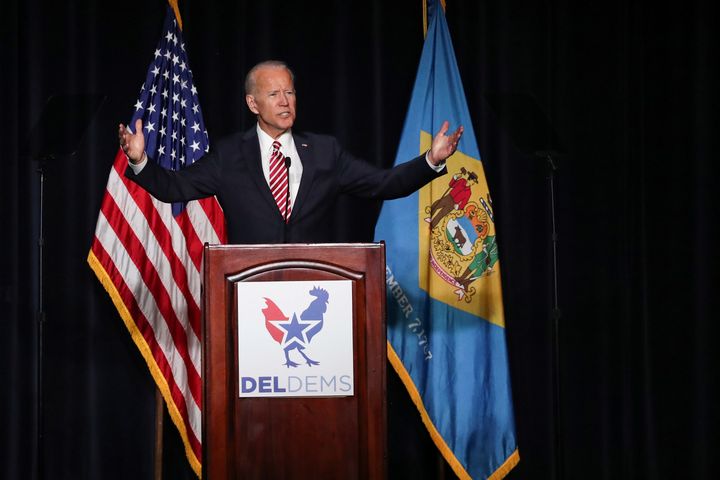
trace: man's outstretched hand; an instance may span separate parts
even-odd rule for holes
[[[446,135],[449,129],[449,122],[445,121],[438,132],[433,139],[430,151],[428,153],[428,161],[436,166],[438,165],[452,155],[457,149],[458,143],[464,130],[463,126],[459,126],[457,130],[450,135]]]
[[[145,150],[145,141],[142,129],[142,119],[137,119],[135,123],[135,135],[122,124],[119,124],[118,135],[119,143],[120,147],[133,164],[137,164],[141,162],[143,158]]]

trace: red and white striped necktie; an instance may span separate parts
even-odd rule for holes
[[[273,196],[276,202],[282,217],[287,222],[290,216],[290,207],[288,197],[289,182],[288,173],[285,163],[284,155],[280,151],[281,144],[275,140],[272,145],[273,149],[270,158],[269,166],[270,170],[270,178],[269,185]]]

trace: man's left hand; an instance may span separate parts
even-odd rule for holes
[[[436,166],[438,165],[452,155],[457,149],[458,143],[464,130],[463,126],[459,126],[457,130],[450,135],[446,135],[449,129],[449,122],[445,121],[438,132],[433,139],[430,151],[428,153],[428,161]]]

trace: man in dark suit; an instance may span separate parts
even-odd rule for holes
[[[444,161],[456,150],[463,128],[459,127],[454,133],[446,136],[449,126],[447,121],[433,139],[431,148],[427,153],[391,169],[380,169],[350,155],[330,136],[291,132],[297,114],[293,72],[285,64],[277,61],[267,61],[257,65],[248,73],[245,84],[247,106],[257,117],[257,126],[249,131],[232,135],[218,142],[211,152],[187,168],[177,171],[169,171],[147,160],[141,120],[137,120],[134,134],[123,125],[119,125],[119,143],[130,161],[125,175],[163,202],[181,202],[216,195],[224,211],[230,243],[308,243],[327,242],[332,236],[328,218],[338,197],[342,193],[373,199],[392,199],[408,195],[445,172]]]

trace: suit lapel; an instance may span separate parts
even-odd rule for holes
[[[248,169],[250,176],[255,183],[258,191],[264,202],[266,202],[272,211],[277,215],[278,219],[281,219],[280,212],[272,195],[268,184],[263,173],[261,156],[258,137],[256,129],[252,128],[243,135],[243,139],[241,147],[242,156],[247,159]]]
[[[303,172],[297,196],[295,200],[290,218],[291,223],[295,217],[301,214],[304,202],[311,189],[315,174],[316,164],[314,157],[314,151],[313,147],[305,136],[301,134],[293,134],[296,149],[302,163]]]

